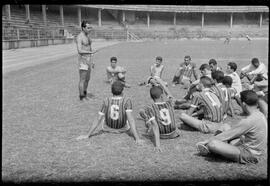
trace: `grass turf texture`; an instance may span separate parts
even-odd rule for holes
[[[238,64],[238,70],[249,63],[252,57],[257,57],[268,66],[267,56],[268,46],[267,40],[252,41],[249,45],[248,41],[233,41],[228,45],[224,45],[222,41],[153,41],[138,43],[124,43],[105,48],[95,55],[96,65],[92,75],[88,91],[96,96],[87,103],[81,103],[78,98],[78,83],[77,56],[72,57],[8,73],[3,76],[3,114],[2,137],[2,180],[16,182],[70,181],[74,182],[89,181],[109,181],[134,180],[141,181],[178,180],[185,181],[252,180],[261,180],[267,178],[267,155],[263,156],[257,165],[243,165],[212,157],[202,157],[197,154],[195,144],[212,136],[195,131],[182,131],[179,138],[168,140],[161,140],[162,153],[155,152],[153,143],[143,135],[145,131],[144,123],[140,120],[136,120],[137,129],[146,143],[142,146],[137,146],[133,138],[125,134],[103,134],[94,136],[87,140],[76,141],[76,137],[87,132],[91,123],[98,113],[102,101],[106,96],[110,96],[110,86],[104,82],[105,78],[105,67],[110,64],[109,60],[111,56],[116,56],[119,64],[128,70],[126,78],[129,84],[134,85],[129,89],[125,89],[124,94],[132,98],[133,104],[133,114],[135,118],[138,114],[138,110],[150,101],[149,88],[137,86],[137,82],[145,81],[149,73],[149,67],[155,60],[155,56],[162,56],[165,69],[163,76],[164,80],[169,82],[169,87],[176,98],[180,98],[186,93],[180,86],[172,87],[170,83],[177,67],[182,62],[185,55],[190,55],[197,68],[203,63],[207,63],[210,58],[215,58],[225,71],[227,62],[234,61]],[[179,111],[175,112],[178,120]],[[237,120],[228,119],[229,123]]]

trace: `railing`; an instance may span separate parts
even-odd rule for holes
[[[64,32],[63,30],[53,30],[35,29],[27,29],[19,28],[15,29],[11,28],[6,28],[2,29],[2,40],[4,41],[17,40],[21,40],[46,39],[65,39]]]

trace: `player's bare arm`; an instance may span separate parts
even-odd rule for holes
[[[126,114],[127,114],[127,118],[131,128],[131,130],[135,138],[136,144],[140,145],[141,144],[145,141],[141,140],[137,132],[134,119],[132,115],[132,112],[131,111],[127,111]]]
[[[150,123],[152,126],[151,126],[153,130],[154,135],[155,149],[160,152],[161,152],[160,141],[160,134],[158,125],[155,119],[153,120],[151,120]]]
[[[104,114],[100,114],[99,113],[98,118],[96,118],[91,127],[87,135],[82,135],[76,138],[78,140],[86,139],[90,138],[93,133],[97,127],[98,126],[104,122]]]

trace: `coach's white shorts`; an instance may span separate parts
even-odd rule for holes
[[[87,70],[91,69],[90,65],[82,63],[80,63],[79,66],[79,70]]]

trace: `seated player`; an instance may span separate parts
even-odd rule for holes
[[[168,139],[175,138],[179,136],[179,131],[176,125],[175,116],[171,100],[166,101],[164,100],[163,91],[161,87],[157,86],[153,86],[150,90],[150,95],[154,102],[150,105],[144,107],[146,108],[140,110],[139,115],[144,119],[147,130],[147,132],[150,136],[154,136],[156,149],[157,148],[160,152],[160,138],[163,139]]]
[[[135,138],[137,144],[141,144],[143,141],[140,139],[136,129],[135,123],[134,119],[132,115],[132,105],[131,100],[123,96],[123,92],[124,86],[122,82],[118,81],[113,81],[111,89],[113,96],[105,99],[103,103],[99,112],[98,118],[94,121],[87,135],[82,135],[77,138],[78,140],[90,138],[93,133],[98,126],[101,125],[101,130],[105,132],[118,133],[127,132],[131,131],[133,135]],[[105,123],[104,121],[105,118]]]
[[[232,88],[233,88],[237,91],[236,95],[240,96],[240,92],[242,91],[242,86],[240,78],[236,71],[237,69],[237,64],[233,62],[229,62],[227,65],[226,72],[225,76],[229,76],[231,77],[233,81],[232,84]]]
[[[231,108],[227,111],[230,111],[232,109],[234,113],[239,115],[239,114],[243,112],[242,110],[243,108],[242,103],[240,99],[240,95],[238,95],[236,89],[232,87],[233,78],[232,80],[231,76],[224,76],[222,83],[225,86],[227,90],[228,104],[226,104],[225,109],[228,109],[228,107]],[[238,103],[238,107],[237,105]]]
[[[147,82],[147,83],[144,82],[139,84],[141,87],[141,85],[145,85],[160,86],[164,91],[167,96],[171,98],[173,97],[167,86],[167,82],[166,82],[161,79],[162,73],[164,69],[164,65],[162,65],[162,57],[158,56],[157,58],[156,56],[156,60],[155,64],[150,67],[150,77],[148,77]]]
[[[212,71],[212,78],[214,82],[214,84],[211,89],[218,97],[222,105],[224,113],[224,118],[223,116],[224,120],[227,116],[228,111],[230,110],[230,113],[233,118],[234,116],[234,111],[231,104],[231,99],[229,99],[228,91],[226,87],[222,84],[224,77],[224,73],[221,71]]]
[[[263,63],[258,60],[258,58],[254,58],[251,60],[251,64],[241,69],[240,79],[241,78],[242,80],[245,76],[247,78],[250,84],[250,85],[254,84],[258,86],[265,86],[266,83],[268,87],[268,75],[267,68]]]
[[[210,67],[212,72],[215,71],[222,71],[222,68],[218,66],[217,67],[217,63],[215,59],[210,59],[208,63]]]
[[[193,63],[191,63],[191,57],[189,56],[185,56],[184,58],[184,62],[180,64],[180,66],[177,70],[173,78],[173,86],[175,86],[177,84],[182,84],[184,85],[184,89],[187,89],[190,85],[192,81],[191,80],[192,73],[196,81],[197,80],[197,76],[195,68],[197,66]]]
[[[257,163],[261,155],[266,151],[267,145],[267,121],[264,115],[258,110],[257,105],[258,101],[258,97],[254,91],[250,90],[246,90],[241,93],[241,100],[248,111],[249,115],[247,118],[243,119],[237,124],[230,129],[219,134],[207,140],[200,142],[196,144],[198,150],[201,155],[206,155],[212,153],[216,155],[219,155],[227,159],[232,161],[237,162],[244,164],[249,163]]]
[[[190,107],[187,113],[181,113],[180,118],[184,123],[185,124],[191,127],[204,133],[214,133],[219,130],[222,131],[230,127],[226,124],[222,124],[223,118],[223,108],[218,98],[215,93],[211,90],[212,84],[212,79],[206,76],[202,76],[200,79],[200,84],[199,82],[198,88],[201,92],[196,92],[192,94],[192,98]],[[204,109],[203,110],[203,116],[202,120],[196,118],[191,115],[196,116],[193,112],[200,108]]]
[[[185,94],[184,99],[189,100],[190,100],[190,96],[194,93],[192,92],[196,92],[197,90],[196,86],[199,84],[200,80],[201,79],[198,79],[193,82],[192,83],[189,88],[186,95]],[[201,73],[201,76],[207,76],[211,78],[212,78],[211,75],[211,69],[209,65],[207,64],[202,64],[199,69]]]
[[[124,85],[125,83],[125,87],[129,88],[130,86],[126,84],[125,79],[125,75],[126,71],[123,67],[119,66],[117,66],[117,58],[115,57],[111,57],[110,61],[111,63],[111,65],[106,68],[107,78],[107,82],[111,83],[111,85],[114,81],[118,80],[122,82],[123,82]]]

